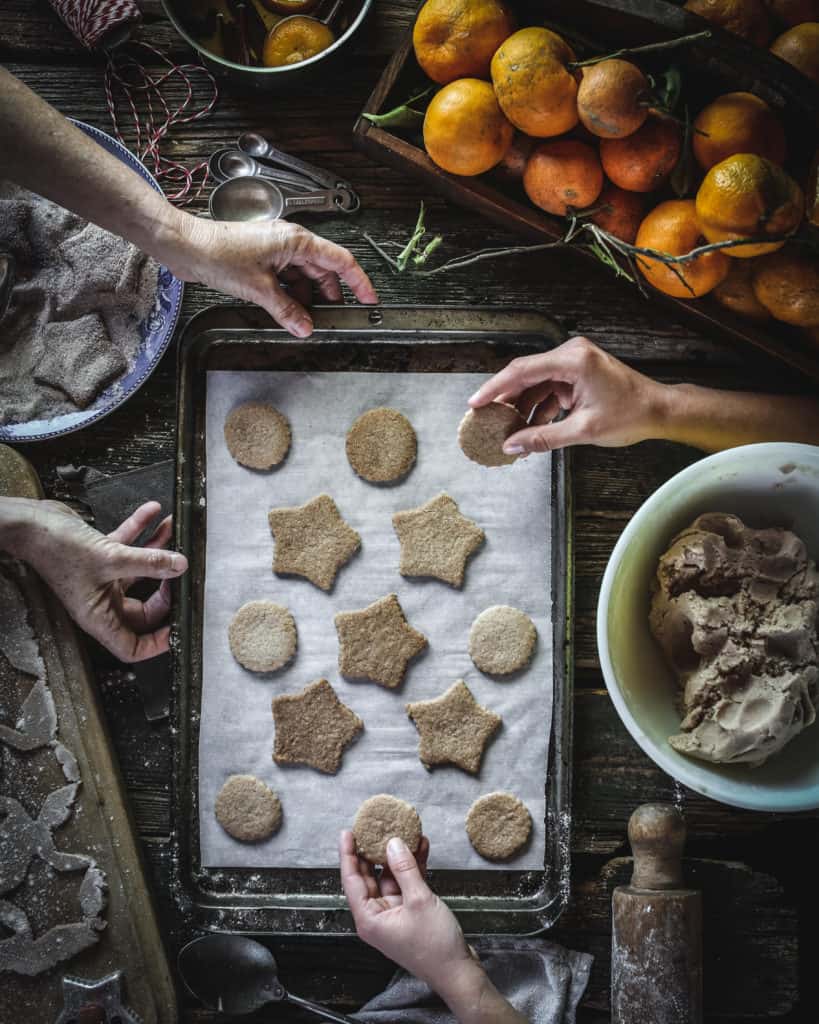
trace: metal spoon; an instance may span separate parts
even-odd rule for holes
[[[217,181],[222,182],[235,177],[248,176],[258,176],[267,177],[281,185],[296,189],[309,190],[315,188],[315,183],[306,177],[283,169],[266,166],[239,150],[231,147],[217,149],[211,156],[208,163],[210,175]]]
[[[260,134],[252,131],[241,134],[238,140],[238,146],[245,153],[260,160],[266,160],[296,172],[303,174],[318,185],[330,188],[340,187],[352,191],[351,185],[334,174],[291,155],[279,150]]]
[[[263,177],[236,177],[223,182],[212,191],[209,202],[210,215],[214,220],[229,221],[258,221],[285,218],[296,211],[352,213],[351,205],[355,197],[343,189],[317,189],[311,192],[285,192],[272,181]]]
[[[229,934],[213,934],[191,941],[179,952],[178,967],[184,983],[188,990],[208,1008],[230,1015],[249,1014],[270,1003],[290,1003],[336,1024],[357,1024],[351,1018],[289,993],[278,979],[276,962],[271,952],[259,942],[241,935]]]

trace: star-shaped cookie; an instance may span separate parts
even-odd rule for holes
[[[333,499],[328,494],[321,494],[301,506],[271,509],[268,515],[269,526],[275,540],[273,571],[278,574],[292,574],[304,576],[316,586],[326,591],[330,590],[341,567],[346,564],[361,544],[361,536],[344,521]]]
[[[472,774],[478,774],[486,744],[501,724],[502,718],[479,704],[463,680],[458,680],[438,698],[406,704],[406,711],[419,732],[419,757],[425,768],[429,769],[435,765],[451,763]]]
[[[466,562],[485,540],[484,531],[475,523],[461,514],[455,501],[445,493],[441,494],[417,508],[395,513],[392,518],[394,528],[400,542],[401,550],[399,571],[404,577],[435,577],[459,589],[463,584]]]
[[[272,699],[272,709],[275,726],[274,761],[280,764],[306,764],[323,772],[333,774],[339,770],[344,749],[363,729],[363,721],[341,701],[327,679],[320,679],[309,684],[299,694],[286,694]]]
[[[361,610],[337,613],[334,619],[339,639],[339,670],[342,675],[355,679],[366,679],[391,689],[399,686],[405,675],[409,661],[428,645],[426,637],[408,624],[396,595],[391,593]]]

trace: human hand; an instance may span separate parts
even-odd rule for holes
[[[9,552],[30,564],[52,589],[76,623],[123,662],[136,662],[157,656],[168,649],[169,626],[161,626],[170,608],[169,580],[182,574],[188,568],[185,555],[163,550],[171,535],[170,516],[162,521],[145,547],[129,547],[161,511],[158,502],[145,503],[107,537],[88,525],[68,507],[58,502],[10,499],[25,504],[12,542],[7,545]],[[125,594],[136,580],[143,577],[162,581],[160,586],[145,603]]]
[[[211,221],[186,215],[182,245],[164,257],[170,268],[182,280],[195,281],[261,305],[282,326],[298,338],[312,334],[313,322],[304,304],[309,302],[312,283],[317,286],[320,297],[329,302],[342,302],[341,281],[345,282],[360,302],[370,304],[379,301],[371,281],[349,251],[301,226],[287,221],[238,223]],[[288,291],[282,288],[281,281],[288,283]]]
[[[666,387],[630,368],[585,338],[576,337],[545,353],[517,358],[483,385],[469,400],[470,406],[477,408],[497,399],[517,406],[530,425],[509,437],[503,445],[506,453],[543,452],[577,444],[595,444],[608,447],[627,445],[658,435],[663,413]],[[552,422],[561,409],[568,413],[561,421]]]

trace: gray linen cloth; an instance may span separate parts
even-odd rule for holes
[[[575,952],[543,939],[488,938],[472,942],[473,947],[494,985],[531,1024],[574,1024],[576,1008],[586,988],[593,957],[589,954]],[[427,985],[403,971],[398,971],[385,990],[366,1004],[353,1018],[366,1024],[456,1024],[454,1016]]]

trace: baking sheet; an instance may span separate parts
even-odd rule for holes
[[[416,805],[431,843],[430,866],[441,869],[542,869],[544,861],[545,773],[552,708],[552,641],[550,594],[550,456],[537,456],[497,470],[480,467],[465,458],[457,445],[457,427],[468,397],[485,377],[479,374],[300,373],[211,371],[207,375],[206,448],[207,539],[199,764],[200,852],[203,867],[335,867],[338,831],[349,826],[360,803],[375,792],[391,792]],[[277,767],[271,757],[274,732],[269,700],[278,693],[293,692],[319,677],[328,677],[341,699],[363,718],[366,730],[346,752],[339,774],[330,777],[306,767]],[[333,591],[327,595],[302,578],[280,579],[270,572],[273,544],[265,516],[270,507],[300,504],[324,490],[332,495],[346,520],[362,535],[362,549],[340,573]],[[361,608],[391,591],[397,594],[410,624],[427,635],[430,648],[411,664],[404,686],[396,691],[340,678],[337,668],[337,638],[332,619],[336,611]],[[488,541],[470,561],[463,591],[437,581],[411,581],[397,574],[399,546],[390,522],[393,511],[415,507],[445,489],[486,532]],[[417,757],[417,732],[404,711],[405,702],[437,696],[462,677],[478,701],[502,715],[503,725],[488,747],[477,779],[449,765],[426,772]],[[407,414],[419,435],[418,463],[406,479],[394,487],[374,487],[356,476],[345,459],[344,436],[361,411],[386,404]],[[233,660],[226,640],[230,617],[245,601],[268,597],[291,608],[299,631],[299,654],[285,670],[269,676],[251,674]],[[531,667],[505,682],[486,677],[473,666],[466,650],[470,624],[483,609],[499,602],[520,607],[534,619],[540,637]],[[235,405],[255,398],[270,401],[289,417],[294,443],[284,465],[268,474],[254,473],[235,464],[224,447],[224,418]],[[492,865],[474,853],[462,825],[472,801],[498,788],[516,793],[529,806],[534,824],[532,840],[520,856],[503,865]],[[276,836],[260,844],[241,844],[224,833],[212,814],[215,796],[228,774],[255,773],[281,795],[285,821]]]

